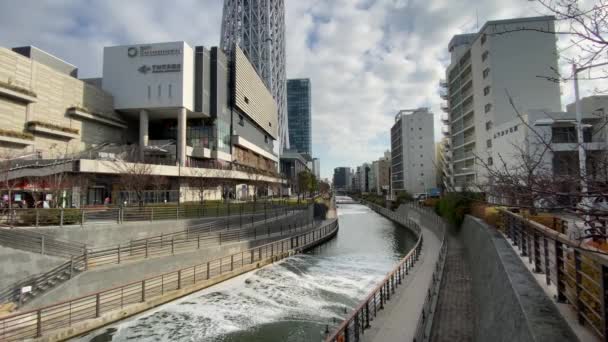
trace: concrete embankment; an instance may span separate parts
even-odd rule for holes
[[[257,240],[231,243],[197,250],[185,253],[162,257],[146,259],[140,261],[113,265],[105,267],[95,268],[82,273],[38,297],[33,299],[22,306],[21,311],[44,306],[92,293],[149,277],[168,272],[225,256],[238,253],[285,237],[276,236],[269,238],[261,238]]]
[[[475,218],[467,216],[459,234],[464,245],[466,258],[471,274],[473,298],[476,316],[476,330],[473,340],[478,341],[577,341],[578,339],[559,312],[552,299],[547,296],[505,238],[495,229]],[[448,293],[440,295],[451,295]]]
[[[116,310],[105,313],[98,317],[71,324],[70,327],[55,330],[44,334],[43,337],[32,339],[38,341],[59,341],[68,339],[88,332],[99,328],[103,326],[142,312],[213,285],[272,263],[281,259],[289,256],[298,251],[304,251],[319,245],[333,238],[337,232],[337,222],[333,224],[334,220],[324,221],[320,226],[325,227],[321,229],[332,228],[326,232],[324,236],[310,232],[306,234],[308,237],[317,236],[317,238],[308,240],[307,244],[298,246],[294,249],[281,253],[266,257],[254,263],[244,265],[232,271],[226,272],[220,275],[207,280],[200,280],[191,285],[185,286],[175,290],[171,290],[151,298],[145,297],[146,299],[139,303],[131,304]],[[292,237],[285,242],[293,242]],[[315,230],[314,233],[319,233],[320,231]]]
[[[35,274],[43,273],[65,262],[66,259],[24,251],[7,247],[0,246],[0,261],[2,264],[0,267],[0,289],[7,287],[16,282]]]

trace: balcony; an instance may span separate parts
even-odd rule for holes
[[[441,115],[441,120],[444,124],[448,125],[450,121],[449,116],[447,113]]]
[[[441,79],[439,82],[439,86],[442,88],[447,89],[449,85],[448,84],[446,80],[445,79]]]
[[[66,127],[48,123],[36,121],[28,121],[27,124],[27,130],[33,132],[52,136],[71,140],[79,137],[79,130],[74,128]]]
[[[87,109],[76,107],[68,108],[67,113],[68,116],[97,122],[98,123],[119,128],[127,128],[126,122],[118,119],[115,119],[105,115],[91,112]]]
[[[448,127],[442,127],[442,134],[446,136],[449,136],[450,135],[450,131]]]
[[[29,103],[33,103],[37,101],[37,95],[29,89],[24,88],[8,83],[0,82],[0,96],[9,98],[20,102]]]
[[[449,107],[447,103],[446,102],[442,102],[440,106],[441,110],[447,113],[449,113]]]

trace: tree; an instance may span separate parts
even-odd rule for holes
[[[476,156],[476,161],[486,172],[487,178],[474,184],[479,192],[485,193],[487,202],[493,205],[501,205],[528,211],[533,214],[540,210],[557,210],[575,217],[574,224],[569,231],[571,239],[605,239],[608,219],[608,154],[606,149],[597,151],[587,150],[587,143],[577,143],[576,135],[568,138],[576,148],[581,147],[586,150],[587,160],[587,171],[585,175],[579,171],[578,152],[562,153],[554,149],[551,135],[544,134],[540,129],[530,124],[518,110],[509,96],[513,109],[526,132],[526,139],[517,145],[513,145],[511,156],[506,156],[498,153],[496,162],[489,164],[482,156]],[[591,136],[601,135],[597,138],[605,139],[606,123],[604,121],[592,127]],[[583,184],[587,187],[585,191]]]
[[[139,160],[137,147],[132,147],[126,149],[122,158],[111,161],[106,161],[120,176],[120,182],[122,190],[135,194],[139,206],[143,206],[145,198],[145,191],[151,187],[152,181],[153,166],[144,162]]]
[[[14,177],[13,170],[17,161],[23,157],[11,152],[7,151],[0,156],[0,170],[1,184],[2,188],[7,190],[8,200],[7,206],[10,210],[12,208],[13,192],[20,181],[17,177]]]
[[[327,182],[323,181],[319,181],[318,184],[319,193],[320,191],[322,194],[326,194],[330,192],[331,188],[329,184]]]
[[[300,198],[300,193],[304,196],[306,195],[306,191],[310,189],[311,185],[311,173],[307,171],[302,171],[298,173],[297,178],[297,184],[298,202]]]

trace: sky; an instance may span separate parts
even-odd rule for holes
[[[399,109],[429,107],[435,114],[435,139],[440,139],[440,114],[439,80],[445,77],[445,67],[449,64],[448,43],[454,34],[475,32],[485,21],[548,14],[535,1],[522,0],[285,0],[286,14],[287,78],[310,78],[312,86],[313,156],[320,158],[322,178],[331,178],[335,167],[356,165],[378,159],[390,146],[389,130]],[[79,77],[99,77],[102,71],[103,46],[185,40],[191,45],[215,46],[219,44],[223,0],[58,0],[52,1],[30,0],[3,0],[0,4],[0,46],[7,47],[34,45],[79,67]],[[572,84],[565,82],[562,86],[562,105],[572,102]],[[588,82],[581,82],[581,96],[590,95],[594,86]],[[567,45],[567,38],[559,38],[558,47]],[[566,69],[567,65],[560,63],[560,67]]]

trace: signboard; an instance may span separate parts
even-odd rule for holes
[[[26,286],[21,288],[21,294],[23,294],[28,293],[32,291],[32,286]]]
[[[181,64],[160,64],[156,65],[147,66],[149,65],[143,65],[137,69],[139,72],[145,74],[151,71],[153,73],[174,72],[181,72]]]
[[[22,199],[22,195],[20,194],[15,194],[14,199],[16,201],[21,201]]]
[[[174,49],[154,49],[149,44],[145,46],[139,46],[139,48],[135,47],[129,47],[127,50],[127,55],[131,58],[139,56],[145,57],[148,56],[154,56],[177,55],[181,55],[182,52],[181,49],[176,48]]]
[[[47,201],[51,201],[53,197],[52,194],[46,194],[45,198]]]

